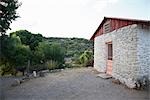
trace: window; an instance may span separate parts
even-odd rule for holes
[[[103,28],[103,33],[109,33],[110,31],[110,21],[106,21],[108,22],[104,23]]]
[[[113,55],[113,51],[112,44],[108,44],[108,60],[112,60]]]

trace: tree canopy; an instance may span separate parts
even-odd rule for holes
[[[0,3],[0,32],[1,34],[5,34],[6,30],[10,29],[10,23],[12,23],[12,21],[19,17],[19,16],[16,11],[19,7],[20,5],[21,7],[21,3],[18,2],[18,0],[1,0]]]
[[[39,42],[42,42],[44,37],[40,34],[34,34],[26,30],[21,30],[14,32],[10,33],[10,36],[14,34],[15,34],[20,37],[22,43],[29,46],[31,50],[33,50],[37,47],[35,46],[38,46]]]

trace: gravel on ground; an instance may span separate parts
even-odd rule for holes
[[[6,78],[1,78],[0,83],[1,88],[0,94],[1,92],[1,100],[149,100],[149,91],[147,90],[139,90],[129,89],[124,86],[125,85],[120,85],[112,83],[112,79],[102,79],[98,77],[96,77],[97,73],[94,73],[93,68],[75,68],[71,69],[66,69],[60,72],[52,73],[51,73],[44,77],[35,78],[21,84],[15,87],[11,87],[10,85],[5,85],[11,83],[11,78],[5,77]]]

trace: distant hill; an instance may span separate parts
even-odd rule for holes
[[[50,38],[45,38],[45,40],[51,43],[56,43],[61,44],[61,46],[65,47],[67,52],[66,55],[66,57],[70,58],[71,57],[72,58],[77,57],[86,50],[92,50],[93,46],[93,41],[87,40],[88,39],[78,38],[62,38],[48,37]]]

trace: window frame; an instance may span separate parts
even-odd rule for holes
[[[108,42],[110,43],[107,43],[107,60],[113,60],[113,47],[112,42]]]

